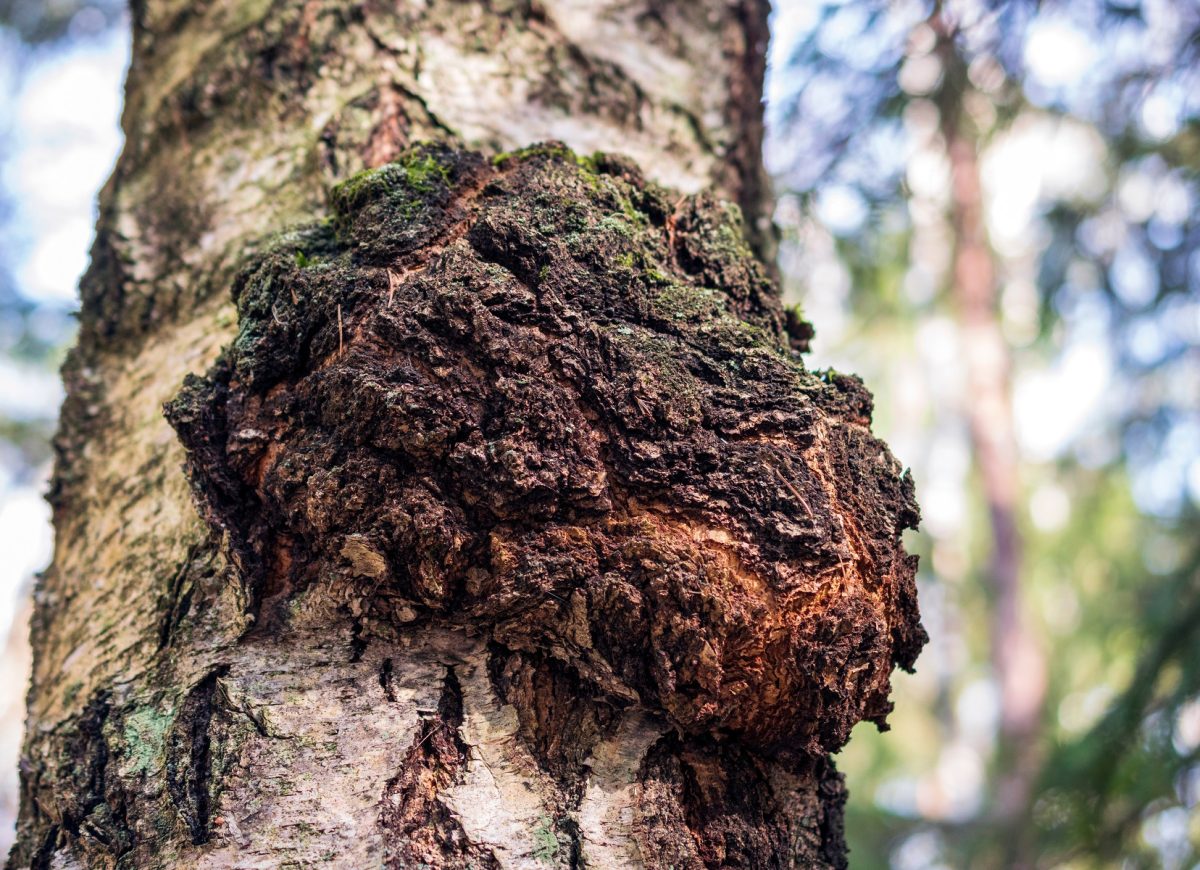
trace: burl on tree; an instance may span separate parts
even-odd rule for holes
[[[915,558],[905,555],[900,534],[919,520],[911,480],[869,428],[872,398],[854,377],[807,371],[800,358],[808,326],[780,305],[779,294],[745,244],[737,210],[706,195],[682,197],[643,180],[634,166],[613,157],[582,158],[550,144],[488,162],[475,154],[426,146],[334,189],[332,221],[288,236],[246,268],[235,289],[240,335],[206,378],[191,378],[167,412],[190,454],[190,472],[207,520],[224,535],[259,626],[281,623],[289,594],[335,572],[357,575],[368,595],[370,620],[462,625],[505,647],[557,658],[616,706],[639,704],[684,735],[738,740],[756,751],[819,756],[839,748],[859,720],[884,721],[893,666],[911,667],[926,638],[916,611]]]

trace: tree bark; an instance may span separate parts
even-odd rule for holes
[[[900,532],[917,521],[910,480],[869,430],[870,398],[853,377],[809,374],[798,361],[803,326],[784,312],[761,259],[772,247],[760,153],[766,5],[756,0],[335,3],[322,0],[144,0],[133,5],[134,45],[124,117],[127,145],[102,196],[92,265],[82,284],[81,340],[70,357],[52,500],[58,540],[54,564],[38,584],[19,831],[10,867],[543,867],[844,866],[843,785],[829,758],[861,718],[883,723],[893,665],[911,666],[924,639]]]

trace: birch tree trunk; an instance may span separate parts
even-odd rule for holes
[[[798,360],[807,326],[783,311],[769,276],[771,233],[759,153],[767,4],[758,0],[602,0],[339,2],[328,0],[142,0],[133,4],[134,49],[123,119],[127,145],[101,198],[98,236],[82,292],[81,337],[70,358],[52,501],[58,541],[53,566],[38,583],[16,867],[844,867],[843,785],[829,758],[860,719],[884,722],[893,665],[911,666],[924,640],[900,532],[917,521],[910,480],[869,430],[870,397],[853,377],[809,374]]]

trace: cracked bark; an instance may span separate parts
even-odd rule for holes
[[[917,521],[910,483],[869,430],[870,398],[854,378],[803,369],[804,324],[784,313],[761,257],[772,249],[759,147],[766,6],[759,2],[332,3],[321,0],[147,0],[133,7],[135,37],[124,121],[128,144],[101,198],[98,238],[82,289],[81,339],[70,359],[53,497],[58,542],[54,565],[39,584],[19,836],[10,867],[494,866],[844,866],[841,780],[828,757],[862,718],[883,724],[892,665],[911,666],[923,640],[901,530]],[[551,138],[564,141],[491,161],[487,156]]]

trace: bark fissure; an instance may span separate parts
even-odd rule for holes
[[[208,841],[211,831],[211,797],[210,790],[213,786],[212,736],[210,732],[215,706],[219,701],[218,680],[227,673],[228,668],[218,668],[211,672],[188,693],[180,707],[168,741],[166,756],[167,789],[176,808],[189,831],[193,845],[202,845]]]
[[[158,647],[160,652],[170,646],[174,636],[189,615],[196,590],[196,585],[212,579],[216,572],[214,564],[217,549],[210,540],[194,544],[188,549],[184,562],[171,579],[163,598],[158,635]]]
[[[384,692],[385,696],[389,702],[394,703],[398,700],[393,683],[393,673],[394,667],[392,658],[385,658],[381,665],[379,673],[379,683]]]
[[[447,667],[436,710],[422,712],[417,730],[400,772],[388,781],[381,800],[380,824],[386,833],[385,866],[397,870],[414,866],[487,869],[501,867],[491,850],[470,841],[451,808],[442,801],[441,794],[451,786],[462,782],[470,751],[459,732],[463,722],[462,690],[453,667]]]

